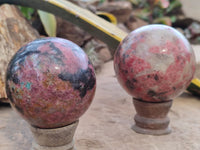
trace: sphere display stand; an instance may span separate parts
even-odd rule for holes
[[[136,99],[133,98],[133,103],[135,107],[137,113],[134,118],[135,122],[135,125],[132,126],[132,128],[135,132],[143,134],[156,135],[163,135],[171,133],[171,130],[169,126],[170,119],[167,116],[168,113],[172,105],[172,100],[168,101],[160,102],[149,102],[143,101]]]
[[[77,121],[73,123],[64,127],[52,129],[43,129],[31,126],[32,127],[30,127],[34,137],[35,141],[33,141],[31,150],[75,150],[74,145],[73,137],[79,121]]]

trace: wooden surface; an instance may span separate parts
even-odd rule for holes
[[[160,136],[143,135],[135,133],[131,128],[134,122],[132,117],[136,114],[132,104],[132,98],[122,90],[114,76],[113,66],[112,62],[109,62],[104,65],[103,69],[97,76],[97,88],[96,95],[92,104],[88,111],[81,117],[75,136],[75,145],[78,150],[200,150],[200,103],[200,99],[189,94],[190,93],[185,93],[174,100],[172,108],[169,115],[171,121],[170,126],[172,129],[172,133],[168,135]],[[0,108],[0,150],[29,150],[33,139],[27,123],[8,107],[2,106]]]

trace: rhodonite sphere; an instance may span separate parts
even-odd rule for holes
[[[168,26],[162,25],[148,25],[137,29],[131,32],[120,44],[115,54],[114,59],[114,67],[116,74],[118,80],[121,85],[133,98],[149,102],[157,102],[168,101],[174,98],[183,92],[188,86],[193,77],[195,70],[195,59],[193,51],[188,41],[183,35],[173,28]]]
[[[94,96],[96,87],[96,79],[93,67],[84,51],[78,46],[72,42],[61,38],[42,38],[31,42],[21,48],[13,57],[8,65],[6,79],[6,88],[7,94],[14,109],[21,114],[21,116],[33,126],[41,128],[53,128],[62,127],[72,123],[78,119],[88,108]]]

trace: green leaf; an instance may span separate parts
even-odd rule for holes
[[[177,17],[175,16],[171,16],[171,21],[172,23],[176,22]]]
[[[149,21],[149,17],[151,13],[148,8],[143,8],[145,9],[141,9],[135,10],[135,16],[146,21]]]
[[[100,0],[99,3],[101,4],[105,2],[105,0]]]
[[[24,17],[26,17],[29,21],[31,19],[33,12],[34,14],[34,9],[32,8],[20,6],[18,6],[18,7],[22,13]]]
[[[42,23],[44,27],[45,31],[48,35],[48,36],[55,37],[56,35],[56,27],[57,29],[56,23],[56,19],[54,15],[50,13],[45,12],[40,10],[38,10],[38,13],[40,17]]]
[[[166,16],[164,17],[155,19],[153,23],[158,24],[164,24],[170,26],[172,25],[171,18]]]
[[[128,0],[134,5],[138,5],[139,3],[139,1],[137,0]]]
[[[159,18],[164,16],[164,10],[159,7],[155,7],[152,12],[153,17],[155,18]]]
[[[175,0],[171,2],[169,6],[166,10],[167,13],[169,13],[176,9],[181,7],[182,5],[179,0]]]

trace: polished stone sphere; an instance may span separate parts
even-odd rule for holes
[[[195,70],[195,60],[194,53],[188,41],[183,35],[173,28],[168,26],[162,25],[148,25],[137,29],[131,32],[120,44],[115,54],[114,59],[114,67],[116,74],[118,80],[121,85],[133,98],[144,101],[151,102],[157,102],[168,101],[174,98],[182,93],[188,86],[193,77]]]
[[[8,65],[6,79],[6,90],[12,106],[26,120],[33,126],[40,128],[52,128],[63,127],[76,121],[88,108],[91,103],[95,93],[96,87],[96,79],[94,70],[92,65],[84,51],[78,46],[72,42],[61,38],[42,38],[29,43],[21,48],[13,57]]]

